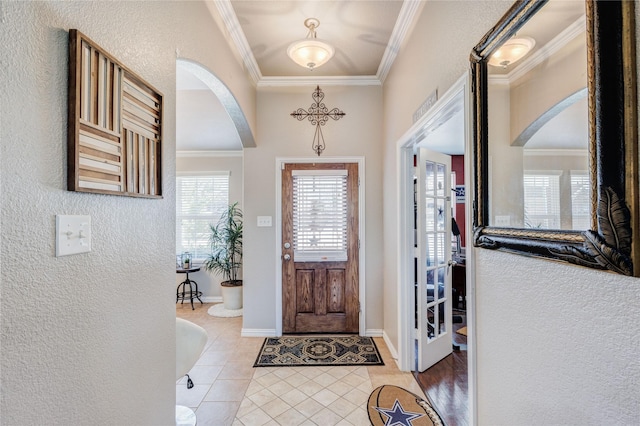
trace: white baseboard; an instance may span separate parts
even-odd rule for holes
[[[244,337],[277,337],[275,329],[251,329],[243,328],[241,331],[241,336]]]
[[[277,337],[275,329],[249,329],[243,328],[241,332],[241,337]],[[367,329],[365,332],[365,336],[370,337],[384,337],[384,332],[380,329]]]
[[[390,352],[392,357],[396,363],[396,364],[399,368],[399,364],[398,362],[399,356],[396,347],[392,344],[390,339],[386,332],[383,332],[383,336],[382,336],[385,343]]]
[[[205,303],[222,303],[223,301],[222,297],[221,296],[211,297],[213,296],[204,297],[204,296],[200,299]]]

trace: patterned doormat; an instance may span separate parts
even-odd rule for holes
[[[374,342],[371,337],[351,336],[285,336],[278,338],[266,338],[253,367],[296,366],[319,366],[384,365],[382,358]]]

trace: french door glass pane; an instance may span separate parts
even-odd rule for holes
[[[436,324],[435,319],[435,311],[436,307],[432,306],[427,309],[427,340],[430,341],[436,337],[435,332],[436,332],[435,328]]]
[[[438,197],[442,197],[446,195],[444,194],[445,186],[445,166],[442,164],[437,163],[437,168],[437,193],[436,193]]]
[[[436,203],[437,201],[437,209],[436,207],[437,215],[437,230],[440,231],[444,231],[445,229],[445,220],[444,222],[445,213],[444,208],[445,210],[445,199],[443,198],[437,198]]]
[[[438,233],[436,235],[437,249],[436,247],[437,253],[437,261],[438,265],[443,265],[445,262],[445,252],[444,254],[445,246],[445,237],[444,233]]]
[[[425,193],[432,196],[435,195],[435,164],[427,160],[425,163]]]
[[[434,288],[435,286],[436,281],[435,276],[436,278],[435,270],[432,269],[427,271],[427,284],[428,288]],[[428,300],[428,301],[432,301],[433,300]],[[429,299],[429,295],[428,298]]]
[[[426,235],[427,244],[426,251],[426,266],[434,266],[436,263],[436,254],[435,235],[432,233]]]
[[[439,319],[440,317],[439,324],[439,334],[443,334],[447,331],[446,328],[446,322],[444,316],[446,312],[446,301],[439,303]]]
[[[433,198],[427,198],[426,203],[426,210],[425,214],[426,218],[426,225],[425,229],[427,232],[431,232],[435,231],[436,213],[434,202]]]

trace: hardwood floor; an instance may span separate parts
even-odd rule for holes
[[[455,350],[449,355],[422,373],[414,372],[414,376],[420,386],[431,401],[447,426],[465,426],[470,424],[468,405],[468,382],[466,337],[454,332],[454,344],[460,346],[460,350]],[[464,324],[454,324],[454,330],[461,328]]]

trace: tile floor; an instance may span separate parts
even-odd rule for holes
[[[223,426],[227,425],[244,426],[280,425],[285,426],[306,425],[330,426],[369,425],[366,402],[372,390],[381,385],[388,384],[400,386],[419,395],[425,396],[410,372],[400,372],[382,338],[374,338],[386,365],[363,367],[269,367],[253,368],[253,364],[264,339],[260,338],[241,337],[242,318],[215,318],[206,313],[211,304],[196,305],[194,311],[189,304],[176,304],[176,315],[200,325],[208,331],[209,339],[201,357],[189,374],[195,385],[192,389],[186,389],[186,377],[176,383],[176,404],[189,406],[196,411],[198,425]]]

